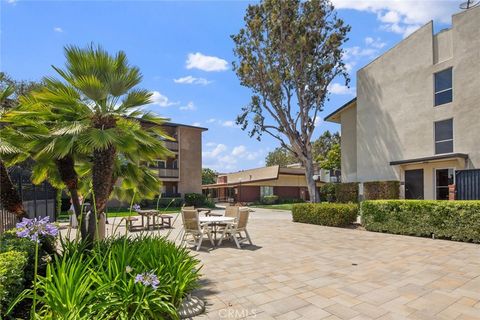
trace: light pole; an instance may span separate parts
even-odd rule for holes
[[[315,183],[315,192],[311,196],[313,201],[311,202],[315,203],[317,202],[316,195],[317,182],[319,179],[320,178],[318,174],[317,176],[316,174],[312,176],[313,179]]]

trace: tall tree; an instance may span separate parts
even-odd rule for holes
[[[215,171],[209,168],[203,168],[202,171],[202,185],[211,184],[212,184],[216,183],[216,179],[218,175],[219,174]]]
[[[125,53],[119,52],[113,56],[99,47],[91,46],[84,49],[73,46],[65,47],[66,66],[64,70],[53,67],[64,81],[46,77],[44,87],[34,91],[26,98],[13,116],[12,122],[20,123],[22,128],[40,128],[31,122],[35,119],[43,125],[38,135],[41,141],[34,157],[47,161],[46,167],[53,165],[46,160],[54,160],[62,180],[68,188],[67,181],[73,182],[70,191],[78,187],[77,161],[83,162],[83,175],[92,185],[94,208],[99,217],[98,221],[92,216],[89,220],[87,239],[92,241],[98,232],[100,239],[105,234],[105,208],[119,178],[126,175],[131,178],[137,175],[141,181],[153,181],[158,192],[160,182],[148,170],[142,163],[164,158],[169,152],[158,138],[163,137],[168,138],[160,128],[163,119],[141,110],[140,107],[150,102],[151,93],[145,90],[133,88],[142,81],[139,69],[129,65]],[[122,182],[126,190],[145,190],[132,184],[136,182],[131,179]],[[47,178],[48,174],[46,169],[38,168],[38,176]],[[30,121],[30,126],[25,126],[26,121]],[[42,132],[46,127],[49,132]],[[137,167],[143,171],[139,174]]]
[[[327,170],[339,170],[341,167],[341,155],[340,144],[337,143],[332,146],[325,157],[319,157],[318,161],[320,168]]]
[[[11,179],[9,172],[7,168],[8,164],[14,164],[26,159],[26,151],[20,145],[16,145],[9,142],[8,136],[13,133],[9,128],[5,128],[4,124],[0,123],[0,133],[2,137],[0,140],[0,202],[6,210],[16,215],[18,220],[27,215],[19,194]],[[15,81],[2,72],[0,75],[0,118],[3,118],[6,112],[18,104],[18,98],[34,88],[40,85],[34,82],[20,81]]]
[[[340,144],[340,135],[338,132],[332,133],[328,130],[320,135],[317,139],[312,142],[312,150],[314,157],[314,159],[318,162],[326,158],[329,152],[335,145]]]
[[[350,79],[342,59],[343,52],[342,47],[346,40],[350,27],[337,17],[332,4],[327,0],[299,1],[265,0],[258,4],[248,6],[245,18],[245,27],[232,37],[235,44],[234,52],[238,60],[233,67],[243,86],[250,88],[253,92],[250,104],[243,108],[237,120],[244,130],[251,125],[249,134],[260,139],[265,132],[279,141],[281,146],[291,151],[300,161],[306,169],[306,179],[312,202],[319,202],[319,196],[314,179],[314,163],[311,140],[318,114],[323,110],[324,103],[328,95],[328,86],[335,78],[343,77],[347,86]]]
[[[296,163],[298,161],[292,153],[291,151],[286,148],[282,147],[277,147],[272,151],[267,154],[265,161],[267,166],[279,165],[280,167],[284,167],[288,165]]]

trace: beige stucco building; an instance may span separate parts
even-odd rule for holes
[[[175,139],[175,141],[165,141],[165,145],[173,154],[166,159],[158,160],[151,166],[158,172],[162,185],[160,192],[163,197],[182,197],[187,193],[201,193],[202,169],[202,132],[208,130],[205,128],[168,122],[161,126],[169,136]]]
[[[237,202],[250,203],[259,201],[265,196],[275,195],[280,199],[297,199],[308,200],[309,196],[305,174],[305,169],[297,164],[285,167],[281,167],[277,165],[245,170],[224,174],[219,174],[217,178],[217,184],[202,185],[203,193],[213,198],[218,202]],[[329,172],[319,171],[317,185],[318,187],[325,183],[330,177]]]
[[[342,178],[343,182],[357,182],[397,180],[401,182],[401,194],[406,198],[443,199],[448,198],[448,185],[455,183],[454,170],[480,168],[480,6],[457,14],[452,17],[452,28],[433,34],[433,23],[429,22],[385,53],[357,72],[357,97],[326,117],[327,121],[341,124]]]

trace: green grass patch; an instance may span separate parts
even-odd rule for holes
[[[291,211],[293,206],[293,204],[274,204],[270,205],[253,205],[250,207],[257,208],[271,209],[282,210],[286,210]]]

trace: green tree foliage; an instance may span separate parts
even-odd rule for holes
[[[288,165],[296,163],[298,161],[292,153],[287,149],[282,147],[278,147],[272,151],[267,154],[265,161],[266,162],[266,166],[270,166],[279,165],[280,167],[284,167]]]
[[[216,179],[218,175],[219,174],[215,171],[209,168],[203,168],[202,171],[202,185],[211,184],[212,184],[216,183]]]
[[[340,135],[338,132],[332,133],[328,130],[319,135],[321,136],[312,142],[312,146],[314,157],[318,163],[325,158],[326,158],[329,152],[335,144],[340,146]]]
[[[343,77],[347,86],[349,81],[348,74],[342,59],[343,51],[342,47],[346,40],[350,27],[337,17],[332,4],[327,0],[299,1],[265,0],[257,4],[248,6],[245,17],[245,27],[232,37],[235,44],[234,53],[238,60],[232,65],[242,85],[252,90],[251,102],[243,108],[236,121],[245,129],[250,128],[249,135],[259,139],[266,133],[279,141],[281,146],[291,151],[306,169],[306,176],[309,192],[314,203],[320,200],[314,179],[314,161],[311,140],[315,127],[316,120],[323,108],[328,95],[328,85],[336,78]]]
[[[151,92],[134,87],[140,83],[142,77],[139,69],[130,65],[124,52],[111,55],[99,47],[91,46],[84,49],[72,46],[65,48],[66,64],[65,69],[53,67],[61,79],[45,78],[43,86],[21,100],[20,106],[11,112],[8,119],[17,130],[36,161],[33,174],[35,183],[47,179],[55,184],[60,183],[67,187],[73,199],[78,196],[77,191],[81,187],[80,182],[87,186],[92,185],[93,201],[99,219],[90,219],[87,237],[91,240],[97,235],[103,237],[105,229],[104,214],[107,202],[116,188],[120,196],[132,198],[133,194],[150,197],[158,193],[160,182],[154,172],[143,164],[158,159],[164,158],[169,152],[158,137],[168,138],[159,127],[164,120],[139,108],[150,103]],[[120,178],[122,183],[116,184]]]
[[[330,170],[337,170],[341,168],[341,155],[340,144],[334,144],[328,152],[325,158],[320,158],[319,164],[321,169]]]

